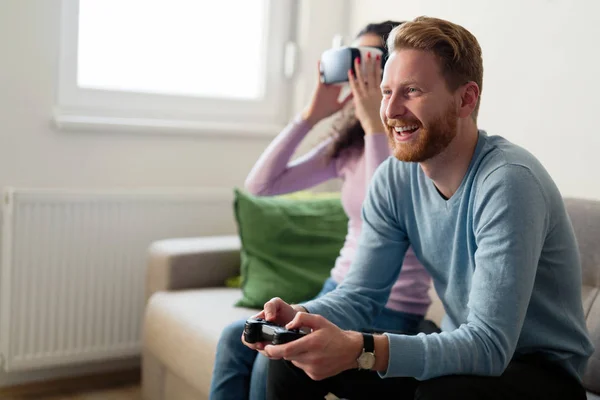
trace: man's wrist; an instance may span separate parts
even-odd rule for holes
[[[377,334],[379,335],[374,335],[375,349],[375,354],[376,358],[375,363],[372,369],[378,372],[384,372],[388,369],[389,359],[389,339],[387,335],[381,335]]]
[[[357,369],[359,366],[358,359],[362,353],[364,345],[363,337],[360,332],[352,331],[346,331],[347,337],[348,335],[349,349],[348,354],[352,357],[349,361],[349,363],[346,369]]]
[[[306,308],[302,306],[297,304],[294,304],[290,306],[296,311],[296,313],[300,312],[309,313],[309,312]]]

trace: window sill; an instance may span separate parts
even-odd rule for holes
[[[67,114],[56,112],[53,119],[56,126],[60,131],[81,132],[133,133],[138,134],[190,135],[224,138],[258,138],[273,139],[284,127],[276,124],[242,123],[231,123],[211,122],[171,119],[135,118],[104,116],[80,115]]]

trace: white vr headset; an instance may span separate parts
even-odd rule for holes
[[[348,81],[348,71],[351,70],[355,74],[354,63],[355,58],[360,57],[361,60],[366,60],[369,52],[371,53],[371,57],[375,58],[378,54],[381,58],[381,66],[383,69],[387,56],[387,52],[385,48],[379,47],[370,47],[364,46],[362,47],[343,47],[326,50],[321,56],[320,69],[320,74],[321,82],[328,84],[341,84]],[[364,73],[365,64],[364,61],[361,65]]]

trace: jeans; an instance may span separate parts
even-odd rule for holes
[[[240,320],[229,325],[223,330],[218,343],[209,398],[211,400],[223,400],[227,399],[236,400],[248,399],[253,400],[266,400],[267,371],[269,359],[244,345],[241,340],[245,320]],[[422,315],[405,313],[384,308],[373,324],[372,330],[381,331],[402,331],[410,334],[417,333],[419,325],[423,319]],[[320,297],[336,288],[336,282],[330,278],[325,282],[321,292],[315,297]]]

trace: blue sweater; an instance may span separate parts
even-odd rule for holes
[[[363,228],[357,253],[349,273],[339,288],[323,297],[303,304],[309,312],[322,315],[343,329],[359,330],[362,326],[370,326],[373,319],[379,314],[400,271],[405,252],[410,244],[431,276],[447,314],[442,324],[443,333],[413,336],[388,334],[390,348],[388,368],[383,377],[414,377],[421,380],[452,374],[495,376],[502,374],[513,356],[537,352],[558,363],[580,379],[593,348],[586,329],[581,298],[581,266],[575,236],[560,193],[547,171],[530,153],[499,136],[489,136],[480,130],[476,149],[461,185],[449,200],[445,200],[417,163],[404,163],[390,157],[377,169],[363,206]]]

